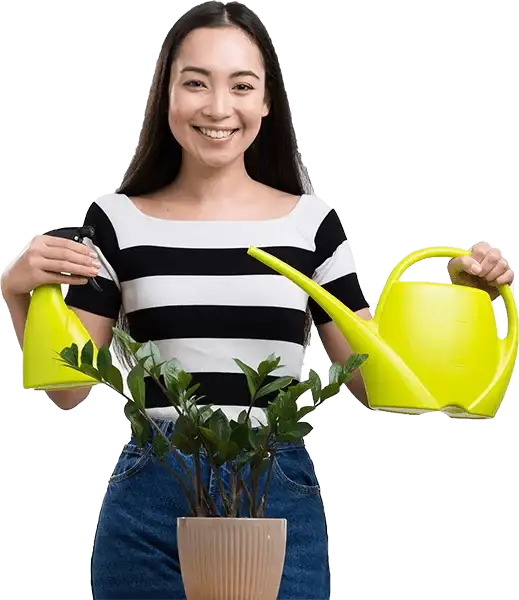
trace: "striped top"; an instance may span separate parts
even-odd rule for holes
[[[350,246],[336,211],[315,195],[303,195],[290,213],[280,218],[248,221],[169,220],[145,215],[125,194],[107,194],[91,203],[84,222],[95,229],[93,244],[102,264],[98,279],[102,292],[96,291],[91,285],[70,286],[66,299],[67,304],[96,314],[116,319],[122,306],[127,316],[132,337],[140,342],[154,341],[164,361],[176,357],[184,369],[193,375],[193,383],[201,383],[197,393],[206,396],[203,400],[223,409],[229,417],[234,417],[250,403],[246,378],[232,358],[238,358],[254,368],[271,353],[281,357],[281,366],[272,376],[290,375],[297,381],[301,381],[305,347],[304,343],[305,315],[308,306],[316,326],[330,321],[330,317],[298,286],[246,253],[250,245],[259,247],[286,262],[317,282],[354,311],[368,306],[360,287]],[[146,409],[157,418],[174,418],[176,412],[150,378],[146,382]],[[252,415],[264,421],[264,410],[271,397],[265,396],[257,401]]]

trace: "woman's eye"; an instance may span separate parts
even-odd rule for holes
[[[188,81],[184,83],[184,86],[189,87],[198,87],[204,84],[203,83],[203,82],[196,80],[191,80],[193,81]]]
[[[246,91],[254,89],[249,85],[247,84],[239,84],[235,87],[237,88],[241,88],[237,91]]]

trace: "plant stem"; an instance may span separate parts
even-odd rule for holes
[[[270,483],[273,467],[275,455],[275,448],[271,448],[269,466],[266,479],[264,492],[262,498],[260,508],[260,516],[264,518],[266,508],[268,492],[269,491]]]
[[[238,473],[238,490],[239,490],[243,489],[245,492],[245,496],[247,503],[249,511],[249,516],[253,516],[251,515],[252,505],[252,500],[251,495],[243,478],[239,472]]]
[[[195,469],[195,475],[196,481],[195,479],[196,499],[198,505],[201,501],[202,494],[201,487],[202,483],[201,478],[202,477],[201,473],[201,469],[199,451],[196,451],[194,455]]]

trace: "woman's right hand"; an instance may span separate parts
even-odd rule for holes
[[[82,243],[58,237],[45,235],[37,235],[24,250],[7,268],[2,275],[1,286],[4,297],[8,295],[12,296],[28,294],[37,287],[46,284],[82,285],[87,283],[89,277],[94,277],[98,274],[100,265],[95,254],[89,247]]]

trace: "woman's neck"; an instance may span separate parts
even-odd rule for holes
[[[246,192],[258,184],[250,178],[246,171],[243,160],[234,163],[221,168],[213,168],[202,165],[191,160],[183,160],[182,166],[178,176],[170,187],[168,191],[176,196],[180,196],[187,200],[202,204],[206,202],[217,203],[221,201],[228,201],[233,198],[243,197]]]

